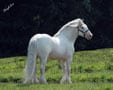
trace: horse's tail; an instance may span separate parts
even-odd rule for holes
[[[26,62],[25,73],[24,79],[25,79],[24,83],[34,83],[36,80],[36,56],[37,58],[36,49],[36,45],[35,44],[37,43],[33,42],[30,42],[28,48],[27,58]]]

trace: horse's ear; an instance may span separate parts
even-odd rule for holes
[[[84,21],[83,17],[81,20],[84,22]]]
[[[79,19],[79,26],[81,26],[82,25],[84,20],[83,19]]]

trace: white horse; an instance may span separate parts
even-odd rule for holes
[[[50,59],[59,59],[57,60],[61,61],[63,72],[63,76],[60,82],[63,83],[63,82],[72,83],[71,81],[70,74],[71,67],[70,66],[72,59],[74,51],[74,43],[79,35],[89,40],[91,39],[93,35],[89,29],[88,28],[86,24],[80,19],[76,19],[72,21],[71,21],[66,24],[52,37],[50,35],[46,34],[37,34],[32,37],[29,43],[28,50],[28,54],[26,63],[25,72],[25,79],[24,83],[39,83],[37,82],[43,83],[47,83],[47,82],[44,75],[45,71],[45,65],[47,61],[48,57]],[[36,60],[37,56],[40,60],[40,73],[41,73],[39,81],[36,77]]]

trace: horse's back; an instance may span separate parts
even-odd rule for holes
[[[51,41],[51,37],[52,38],[50,35],[46,34],[37,34],[33,36],[30,40],[30,42],[38,42],[36,43],[41,42],[45,42],[46,44],[47,41]]]
[[[47,34],[38,34],[34,35],[31,39],[31,40],[33,39],[37,40],[35,39],[46,39],[44,38],[48,39],[46,38],[51,38],[51,36]]]

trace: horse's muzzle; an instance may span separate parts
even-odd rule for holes
[[[85,38],[88,40],[91,40],[93,36],[93,34],[89,31],[88,30],[85,34]]]

